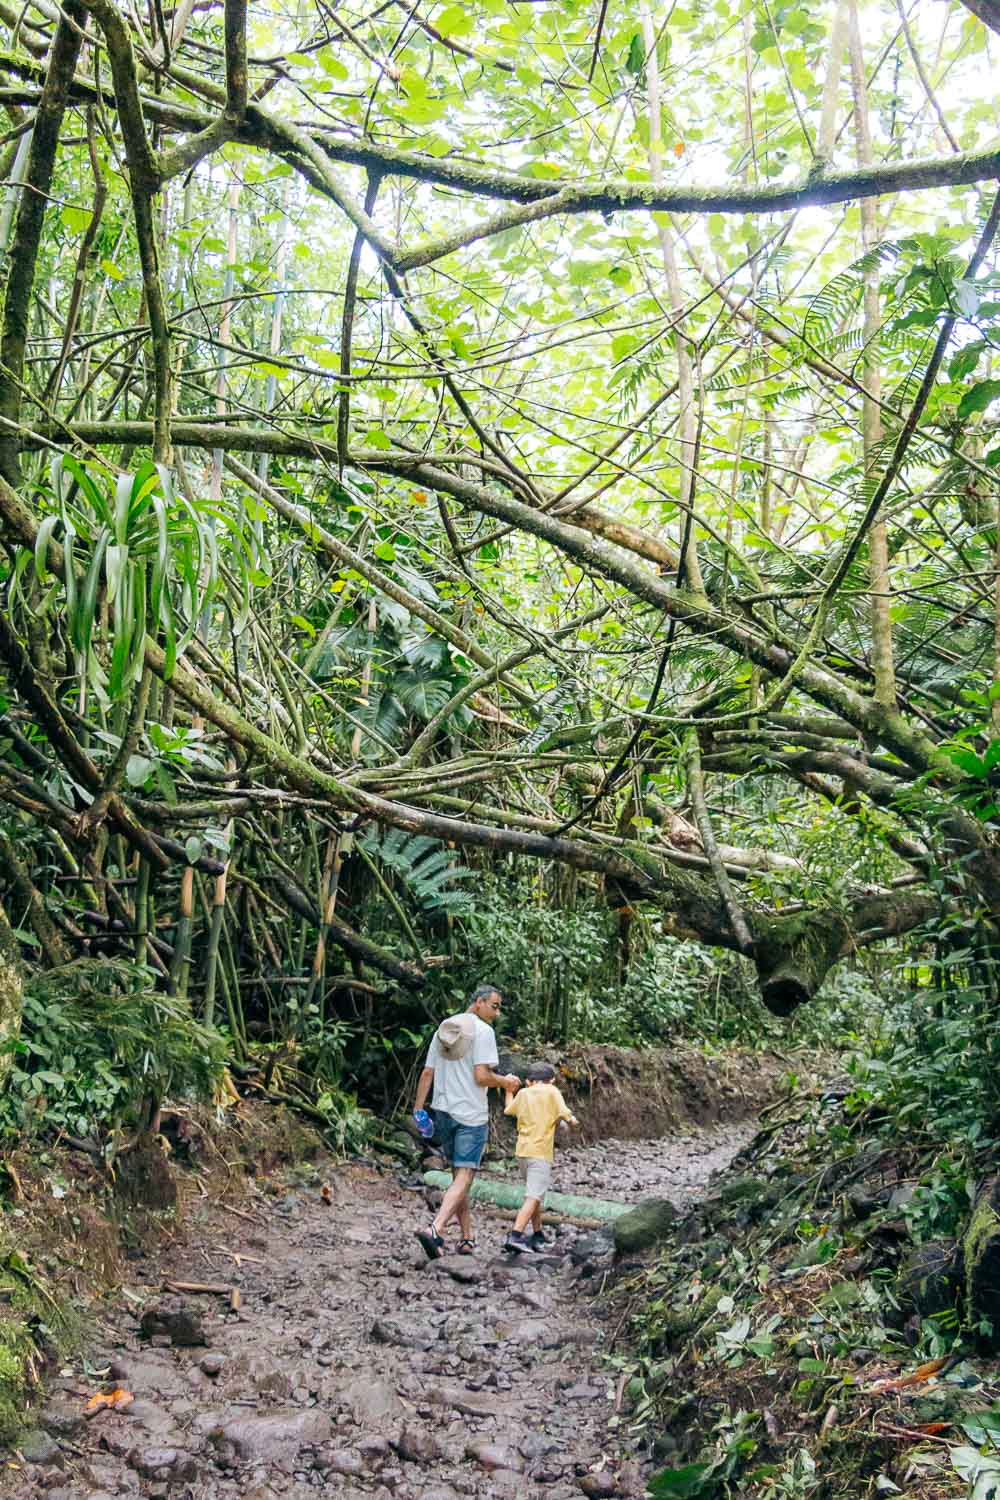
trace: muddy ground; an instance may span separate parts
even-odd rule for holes
[[[30,1418],[32,1428],[0,1479],[3,1500],[98,1500],[138,1495],[168,1500],[298,1500],[317,1494],[407,1500],[507,1497],[642,1496],[652,1464],[619,1407],[620,1373],[604,1356],[612,1335],[610,1310],[599,1295],[612,1261],[608,1233],[569,1223],[554,1224],[552,1253],[515,1261],[499,1252],[510,1213],[477,1208],[477,1254],[425,1264],[413,1235],[429,1218],[424,1190],[395,1171],[326,1162],[272,1179],[236,1207],[207,1196],[188,1204],[182,1231],[155,1252],[131,1251],[126,1284],[102,1304],[86,1354],[65,1365]],[[691,1203],[752,1133],[746,1122],[649,1141],[569,1147],[557,1161],[557,1187],[631,1201],[653,1194]],[[89,1398],[121,1388],[135,1397],[126,1407],[84,1415]],[[186,1282],[217,1287],[216,1291],[173,1290]],[[239,1288],[239,1308],[231,1310],[229,1288]]]

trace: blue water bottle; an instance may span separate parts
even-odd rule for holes
[[[434,1133],[434,1124],[429,1113],[425,1110],[422,1109],[418,1110],[414,1110],[412,1117],[422,1138],[428,1139],[432,1137]]]

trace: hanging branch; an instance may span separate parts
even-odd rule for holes
[[[725,909],[739,951],[746,956],[753,956],[754,941],[721,857],[707,807],[697,731],[693,729],[688,732],[684,748],[684,757],[688,788],[691,799],[694,816],[703,848]]]
[[[206,128],[193,137],[173,148],[160,154],[158,165],[161,182],[189,171],[201,160],[218,150],[237,135],[243,125],[248,103],[248,85],[246,35],[247,7],[246,0],[225,0],[225,68],[226,82],[225,103],[221,114]]]
[[[341,331],[340,376],[345,383],[340,386],[338,398],[337,446],[338,472],[342,475],[348,456],[350,416],[350,389],[346,382],[350,379],[353,330],[360,259],[365,238],[360,229],[355,232],[349,260],[345,285]],[[370,216],[373,212],[379,185],[379,175],[370,174],[364,202],[364,212]]]
[[[23,379],[28,331],[28,318],[47,202],[51,185],[59,136],[82,43],[82,24],[87,15],[80,0],[67,0],[60,14],[32,133],[5,285],[0,355],[0,473],[16,486],[20,481],[17,432],[24,390]]]
[[[93,207],[79,247],[69,305],[66,315],[61,348],[55,367],[46,386],[42,400],[52,409],[56,404],[79,319],[88,267],[107,198],[107,185],[100,163],[95,135],[95,112],[91,107],[87,113],[87,143],[94,185]]]
[[[135,58],[128,30],[111,0],[85,0],[105,36],[112,73],[117,109],[124,140],[130,190],[149,324],[154,373],[154,421],[153,454],[155,461],[169,465],[173,461],[170,425],[173,401],[173,376],[170,329],[160,273],[153,199],[162,182],[160,167],[146,131],[138,85]]]

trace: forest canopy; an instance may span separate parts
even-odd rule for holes
[[[514,860],[563,870],[627,922],[640,910],[666,933],[752,958],[766,1005],[781,1015],[813,997],[836,962],[880,940],[935,924],[996,947],[1000,917],[999,275],[1000,4],[840,1],[814,9],[766,0],[622,7],[609,0],[476,0],[469,4],[150,4],[145,13],[104,0],[1,2],[3,323],[0,332],[0,688],[0,936],[48,966],[94,950],[134,955],[186,993],[194,923],[206,935],[196,973],[210,1021],[220,974],[236,1031],[241,946],[257,925],[259,959],[313,996],[336,949],[347,967],[330,982],[365,992],[375,980],[419,991],[436,962],[413,913],[457,921],[482,871]],[[367,928],[362,890],[388,902],[396,936]]]

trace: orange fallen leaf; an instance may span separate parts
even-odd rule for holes
[[[673,144],[673,149],[675,156],[679,157],[684,153],[685,145],[683,141],[678,141]]]
[[[112,1410],[120,1410],[130,1405],[134,1400],[134,1395],[125,1388],[117,1388],[109,1393],[96,1393],[86,1404],[84,1410],[88,1413],[93,1413],[105,1408]]]
[[[868,1393],[880,1393],[898,1391],[929,1380],[942,1369],[948,1361],[944,1357],[925,1362],[908,1375],[879,1380],[868,1388]]]
[[[411,497],[414,502],[422,504],[426,502],[428,498],[427,492],[420,490],[414,490]]]
[[[933,1421],[928,1423],[919,1424],[915,1430],[927,1435],[935,1435],[947,1430],[953,1425],[945,1421]]]
[[[321,1200],[329,1206],[332,1202],[332,1194],[329,1184],[324,1183],[321,1188],[320,1193]]]

